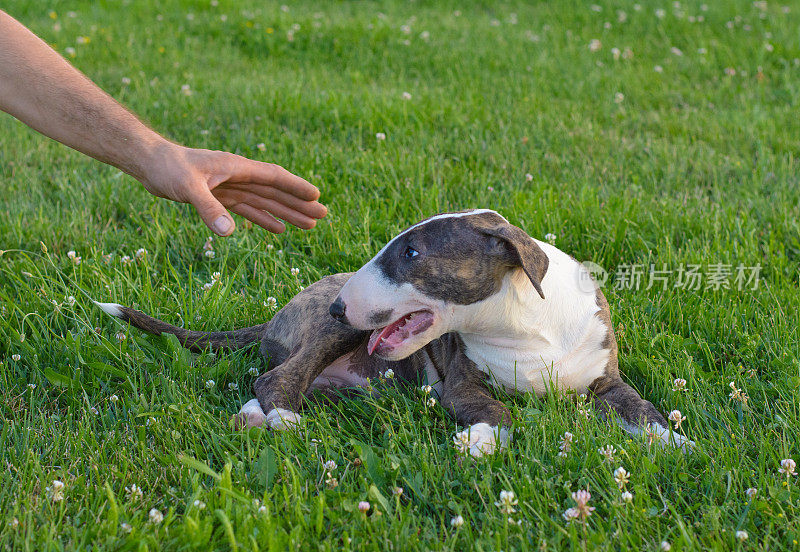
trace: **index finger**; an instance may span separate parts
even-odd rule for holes
[[[240,156],[235,157],[229,182],[244,183],[253,183],[271,186],[304,200],[315,201],[321,196],[318,188],[304,179],[275,164],[251,160]]]

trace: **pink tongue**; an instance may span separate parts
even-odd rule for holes
[[[367,348],[370,355],[378,348],[385,352],[395,349],[411,336],[416,335],[424,331],[433,324],[433,317],[432,313],[422,311],[413,314],[409,320],[401,319],[385,327],[374,330],[370,337]]]

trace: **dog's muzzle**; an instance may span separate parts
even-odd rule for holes
[[[345,314],[346,310],[346,306],[344,302],[341,297],[337,297],[337,298],[331,305],[329,310],[330,315],[339,322],[347,324],[348,323]]]

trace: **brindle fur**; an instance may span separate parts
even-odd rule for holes
[[[214,349],[236,349],[260,342],[260,352],[267,359],[268,370],[254,381],[253,390],[264,412],[279,408],[298,411],[305,399],[317,393],[330,400],[338,400],[343,390],[313,383],[326,367],[345,354],[351,353],[349,371],[364,377],[373,378],[392,368],[398,381],[419,386],[424,379],[426,362],[432,362],[442,383],[441,401],[461,425],[470,425],[483,422],[495,426],[511,424],[510,410],[493,396],[488,385],[488,378],[465,354],[461,338],[455,333],[446,334],[403,360],[391,361],[368,355],[366,349],[369,333],[339,322],[329,315],[329,308],[352,273],[342,273],[323,278],[298,294],[267,323],[228,332],[187,331],[123,306],[120,318],[145,331],[156,334],[166,333],[175,334],[183,345],[195,351],[210,347]],[[461,304],[466,304],[484,299],[497,291],[505,273],[512,267],[522,267],[541,296],[540,283],[547,270],[548,258],[520,228],[499,223],[497,214],[473,218],[471,233],[447,231],[454,219],[435,220],[429,225],[442,225],[438,235],[445,240],[427,244],[425,234],[412,230],[390,245],[391,252],[381,260],[385,272],[413,285],[430,296]],[[664,417],[647,401],[621,379],[618,366],[618,350],[607,301],[598,287],[597,292],[598,316],[609,330],[603,347],[611,351],[604,374],[589,386],[598,409],[606,418],[613,410],[629,425],[643,425],[649,421],[668,427]],[[416,263],[413,273],[394,261],[409,246],[419,250],[429,247],[436,247],[435,262]],[[375,318],[386,318],[390,313],[378,312]],[[389,320],[375,320],[376,324],[386,324]]]

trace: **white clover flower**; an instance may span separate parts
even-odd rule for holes
[[[577,519],[580,515],[578,509],[572,506],[563,512],[562,516],[568,524],[569,523]]]
[[[612,55],[614,60],[618,60],[620,58],[621,54],[621,50],[617,47],[613,47],[611,50]]]
[[[92,415],[98,415],[99,413],[98,409],[95,407],[91,407],[89,410]]]
[[[55,480],[50,484],[52,485],[45,488],[46,492],[49,499],[53,502],[60,502],[64,500],[64,494],[63,496],[65,486],[63,482],[59,480]]]
[[[553,233],[547,233],[544,237],[546,241],[552,245],[555,245],[556,239],[557,241],[557,237],[558,236]]]
[[[206,505],[204,502],[198,499],[196,499],[193,504],[197,509],[201,510],[205,509]]]
[[[428,399],[427,403],[428,407],[432,408],[435,407],[435,406],[437,402],[435,398],[432,397]]]
[[[571,446],[573,438],[573,434],[569,432],[565,432],[562,437],[562,441],[560,447],[559,457],[566,457],[571,449]]]
[[[266,301],[262,304],[266,307],[271,309],[275,309],[277,306],[277,299],[273,297],[268,297]]]
[[[189,84],[183,84],[180,89],[182,94],[186,96],[188,96],[192,95],[192,91]]]
[[[499,500],[495,502],[495,506],[498,507],[501,512],[506,515],[510,515],[516,512],[515,506],[518,504],[518,500],[517,500],[513,491],[508,491],[502,490],[500,493]]]
[[[533,181],[534,176],[530,173],[526,173],[525,175],[525,179],[528,183],[529,182]]]
[[[133,528],[130,524],[124,522],[120,524],[120,528],[122,532],[127,534],[131,533]]]
[[[666,11],[660,8],[655,10],[655,14],[657,18],[661,19],[665,17],[666,13]]]
[[[630,474],[625,468],[620,466],[614,472],[614,478],[617,483],[619,488],[622,489],[629,482]]]
[[[76,300],[74,296],[68,296],[65,301],[66,304],[71,307],[75,305],[76,304]]]
[[[122,84],[126,86],[130,85],[132,81],[131,80],[129,77],[123,77],[121,80]]]
[[[595,52],[599,51],[602,47],[602,42],[598,39],[592,39],[589,44],[588,47],[591,52]]]
[[[451,518],[450,523],[451,527],[456,528],[463,526],[464,522],[464,518],[460,515],[458,515]]]
[[[790,458],[781,460],[780,465],[779,473],[786,475],[788,477],[797,475],[796,471],[796,462]]]
[[[141,500],[143,497],[143,491],[137,484],[133,484],[129,487],[125,487],[126,497],[127,495],[128,500]]]
[[[730,398],[746,405],[749,398],[745,392],[740,389],[736,387],[735,383],[732,381],[728,384],[732,391],[729,395]]]
[[[299,275],[301,269],[293,267],[290,271],[293,276],[295,276]]]
[[[686,416],[682,416],[682,413],[678,410],[674,410],[669,413],[668,419],[674,424],[675,430],[680,429],[682,421],[686,420]]]
[[[251,376],[256,377],[259,375],[259,371],[257,367],[253,366],[248,371],[248,372]]]
[[[470,443],[470,439],[469,432],[467,430],[460,432],[456,433],[453,438],[454,445],[459,453],[463,454],[469,452]]]
[[[161,511],[153,507],[149,512],[149,521],[154,524],[159,524],[163,521],[164,517]]]
[[[126,255],[121,258],[121,263],[124,265],[129,265],[133,263],[133,259],[130,256]]]
[[[670,543],[666,541],[662,541],[660,544],[660,549],[665,552],[669,552],[671,549],[671,545]]]
[[[124,331],[120,331],[115,334],[115,338],[120,342],[121,342],[125,341],[127,337]]]
[[[116,394],[112,394],[109,398],[112,403],[116,403],[119,399],[119,398]]]
[[[332,460],[327,460],[329,461],[324,462],[323,467],[326,471],[330,472],[337,469],[337,464],[336,462]]]
[[[145,257],[148,253],[148,251],[144,248],[140,248],[136,251],[135,255],[137,259],[141,259]]]
[[[393,487],[392,492],[393,496],[402,496],[404,491],[403,487],[402,487],[397,486]]]
[[[358,504],[358,510],[362,513],[366,514],[370,509],[371,505],[368,501],[360,501]]]
[[[81,257],[77,255],[76,251],[72,250],[68,251],[67,256],[75,265],[77,265],[81,263],[82,259]]]
[[[32,383],[27,384],[27,386],[30,390],[34,390],[36,388],[36,384]]]
[[[683,53],[679,48],[675,47],[671,47],[670,52],[674,55],[678,56],[679,57],[683,56]]]
[[[21,360],[21,355],[17,354],[13,354],[11,358],[12,358],[13,361],[17,362]]]
[[[618,104],[619,104],[623,102],[625,98],[624,94],[620,92],[616,92],[614,96],[614,102]]]
[[[204,256],[209,259],[214,259],[216,255],[215,251],[213,250],[209,250],[204,252]]]
[[[613,462],[616,451],[615,447],[611,445],[607,445],[598,449],[598,453],[604,457],[604,461]]]
[[[233,391],[237,391],[239,389],[238,384],[234,382],[230,382],[228,385],[229,390]]]
[[[205,382],[205,387],[208,389],[210,389],[214,387],[215,385],[215,381],[210,379]]]
[[[735,535],[737,539],[741,542],[747,540],[749,536],[747,532],[742,530],[738,530],[740,531],[736,531]]]
[[[266,514],[267,512],[268,511],[266,506],[263,505],[258,508],[258,512],[261,514]]]
[[[211,289],[212,289],[215,284],[215,282],[209,282],[204,284],[203,283],[202,290],[204,291],[208,291]]]
[[[408,92],[403,92],[402,95],[402,99],[406,100],[410,100],[412,99],[412,95]]]
[[[75,57],[77,52],[75,48],[70,46],[65,48],[65,54],[70,57]]]
[[[750,487],[752,488],[748,488],[745,492],[746,496],[750,499],[754,499],[758,492],[759,491],[755,488]]]
[[[663,71],[663,67],[659,65],[655,65],[654,67],[654,71],[658,73],[662,73]]]
[[[686,389],[687,381],[682,378],[678,378],[673,380],[673,385],[672,390],[677,392],[686,391]]]
[[[575,520],[585,521],[592,513],[595,509],[595,507],[588,506],[588,503],[591,498],[591,495],[588,490],[579,490],[572,493],[572,499],[576,502],[576,506],[565,511],[563,515],[564,519],[568,522]]]
[[[375,134],[376,138],[376,139],[380,141],[384,141],[386,138],[386,134],[382,132],[379,132]]]
[[[17,517],[13,517],[9,522],[9,525],[12,530],[16,530],[19,526],[19,521]]]
[[[422,392],[426,394],[430,394],[433,388],[429,385],[423,385],[421,388]]]
[[[734,76],[736,75],[736,71],[735,68],[729,67],[728,67],[724,69],[724,73],[728,76]]]
[[[386,379],[393,379],[395,375],[394,371],[391,369],[387,369],[383,374]]]
[[[213,243],[214,239],[212,236],[208,236],[205,242],[203,247],[204,251],[212,250],[213,248]]]
[[[633,500],[633,495],[630,491],[625,491],[621,493],[621,499],[626,503],[631,503]]]

